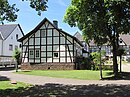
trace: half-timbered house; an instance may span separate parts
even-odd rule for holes
[[[20,39],[19,40],[21,43],[22,41],[22,63],[21,68],[24,69],[74,69],[75,67],[75,57],[78,56],[82,55],[82,45],[78,39],[62,30],[58,28],[58,22],[54,20],[52,24],[46,17],[42,22],[37,25],[33,30]]]

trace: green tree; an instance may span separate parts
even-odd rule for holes
[[[72,0],[71,3],[71,4],[66,11],[64,18],[64,22],[68,23],[71,27],[76,26],[83,32],[84,39],[85,39],[88,44],[90,42],[88,41],[94,40],[95,43],[99,46],[103,45],[105,43],[109,43],[113,48],[113,71],[115,76],[117,76],[118,72],[117,58],[117,54],[118,42],[119,34],[125,34],[129,32],[130,28],[130,0]]]
[[[17,17],[17,12],[20,10],[14,6],[16,6],[16,4],[10,5],[12,4],[9,4],[8,0],[0,0],[0,23],[2,23],[6,20],[7,21],[12,22],[16,21]],[[48,0],[23,0],[21,1],[26,1],[30,2],[30,7],[34,9],[38,12],[38,16],[39,14],[40,16],[42,11],[46,11],[47,7],[47,4]]]
[[[16,61],[15,68],[17,73],[18,69],[18,65],[20,64],[20,59],[21,51],[19,49],[15,49],[13,55],[13,57]]]
[[[100,54],[100,52],[93,52],[90,54],[92,59],[95,64],[96,65],[100,64],[100,57],[101,57],[102,61],[101,59],[102,64],[104,61],[103,57],[104,58],[106,53],[105,52],[104,50],[101,50],[101,55]]]

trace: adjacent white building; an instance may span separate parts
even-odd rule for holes
[[[9,58],[12,58],[13,52],[15,49],[20,47],[20,42],[16,41],[20,38],[23,37],[24,34],[19,24],[7,24],[9,25],[3,24],[5,25],[0,25],[0,62],[3,62],[5,58],[6,61],[8,57]]]

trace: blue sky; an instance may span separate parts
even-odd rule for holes
[[[62,29],[68,33],[72,35],[78,31],[79,31],[78,28],[75,27],[71,28],[68,24],[63,22],[63,17],[68,6],[70,5],[71,1],[72,0],[49,0],[47,6],[48,4],[48,8],[47,11],[41,13],[43,14],[40,16],[38,16],[36,11],[34,9],[30,8],[29,3],[25,0],[24,2],[21,0],[10,0],[8,1],[12,4],[15,3],[17,8],[21,9],[20,10],[18,13],[18,20],[17,18],[16,22],[8,23],[11,24],[20,24],[20,25],[22,28],[25,34],[29,32],[37,26],[45,17],[49,19],[52,23],[53,20],[57,20],[58,22],[58,27]]]

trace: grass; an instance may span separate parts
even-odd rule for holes
[[[24,88],[30,86],[32,85],[20,82],[17,82],[17,84],[11,84],[11,82],[9,81],[0,81],[0,90],[3,89],[1,90],[12,89],[16,89],[22,87]]]
[[[26,71],[16,72],[19,74],[25,74],[29,75],[44,76],[50,77],[65,78],[79,79],[84,80],[99,80],[100,78],[100,71],[96,71],[86,70],[58,70],[60,71],[52,70],[33,70],[31,71]],[[108,74],[112,71],[103,71],[103,77],[110,77],[113,75]]]

